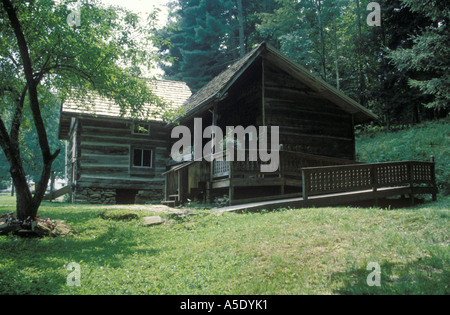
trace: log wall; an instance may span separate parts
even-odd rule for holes
[[[125,191],[141,196],[143,191],[151,192],[151,196],[162,196],[164,180],[162,174],[166,169],[166,162],[168,157],[167,138],[168,133],[163,124],[150,123],[150,135],[140,135],[132,133],[132,123],[119,120],[95,118],[79,118],[71,139],[71,148],[74,152],[76,171],[75,190],[80,191],[79,198],[75,197],[81,202],[91,202],[88,196],[95,195],[103,203],[110,203]],[[152,168],[133,167],[132,163],[133,153],[134,148],[152,150]],[[94,190],[96,194],[86,193]],[[116,194],[110,193],[115,190]],[[77,143],[76,147],[72,143]]]
[[[346,112],[321,96],[278,67],[265,60],[264,65],[264,110],[265,122],[267,126],[280,126],[280,142],[286,150],[351,160],[355,160],[355,147],[352,115]]]

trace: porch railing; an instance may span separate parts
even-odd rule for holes
[[[228,177],[244,177],[249,176],[254,177],[269,176],[273,177],[274,176],[301,177],[301,169],[305,167],[327,166],[334,165],[344,165],[355,164],[356,162],[350,160],[319,156],[299,152],[287,151],[279,151],[279,166],[277,171],[272,173],[261,173],[260,168],[264,164],[261,160],[255,161],[250,161],[249,156],[251,150],[245,150],[245,161],[237,161],[236,158],[234,162],[227,161],[225,155],[222,162],[216,159],[212,162],[212,175],[213,179]],[[216,154],[215,158],[221,155]]]

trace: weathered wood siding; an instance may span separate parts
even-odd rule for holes
[[[219,114],[218,124],[225,133],[225,126],[242,126],[246,127],[251,126],[259,126],[263,125],[262,112],[262,71],[261,62],[256,62],[249,67],[249,68],[233,85],[229,92],[226,99],[218,105],[218,116]]]
[[[263,97],[265,122],[267,126],[280,126],[280,142],[285,150],[301,152],[312,154],[353,160],[355,156],[355,147],[353,129],[353,120],[351,115],[318,94],[278,67],[265,60],[264,65],[264,88]]]
[[[78,132],[79,144],[78,153],[79,157],[78,180],[77,184],[83,187],[99,187],[107,189],[125,189],[146,190],[163,188],[163,178],[161,174],[165,171],[167,156],[167,132],[162,124],[150,124],[150,135],[137,135],[132,133],[132,124],[118,120],[93,118],[78,119]],[[132,154],[133,148],[142,148],[152,150],[152,168],[137,168],[132,166]]]

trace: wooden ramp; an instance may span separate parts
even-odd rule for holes
[[[305,200],[301,197],[297,198],[281,199],[270,201],[266,201],[237,205],[213,209],[219,212],[238,212],[249,211],[270,210],[274,210],[282,208],[296,208],[321,207],[345,205],[354,202],[380,199],[392,196],[421,194],[430,193],[429,190],[420,192],[420,188],[412,194],[410,187],[399,187],[395,188],[386,188],[378,190],[375,195],[372,190],[357,191],[353,192],[329,194],[311,197]]]
[[[434,162],[422,162],[409,161],[404,162],[365,164],[307,168],[302,168],[302,197],[256,202],[215,209],[220,212],[270,210],[289,207],[294,208],[319,207],[350,204],[355,202],[380,199],[400,195],[409,195],[412,206],[414,202],[414,195],[423,194],[431,194],[435,201],[438,191],[435,179],[435,169]]]

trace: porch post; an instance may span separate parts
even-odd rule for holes
[[[229,205],[231,206],[234,199],[234,194],[233,177],[232,175],[233,171],[233,162],[231,161],[229,162],[225,162],[229,164]]]
[[[215,128],[213,127],[217,126],[217,104],[214,104],[212,108],[212,124],[213,130],[212,128],[211,143],[211,153],[213,156],[211,157],[210,168],[210,177],[208,182],[207,180],[206,186],[207,194],[206,192],[208,202],[211,203],[212,201],[212,184],[214,173],[214,167],[215,159],[214,154],[216,153],[215,150],[216,149],[214,145],[215,141],[215,131],[214,133]]]
[[[437,186],[436,182],[435,165],[435,158],[434,156],[430,156],[430,162],[432,163],[431,170],[431,176],[433,188],[436,188]],[[433,201],[437,201],[437,194],[435,193],[432,194],[432,199]]]
[[[411,207],[414,206],[415,201],[414,200],[414,192],[413,194],[414,186],[414,176],[413,171],[414,173],[413,166],[412,162],[408,162],[408,169],[410,185],[411,194],[410,195],[410,205]]]

